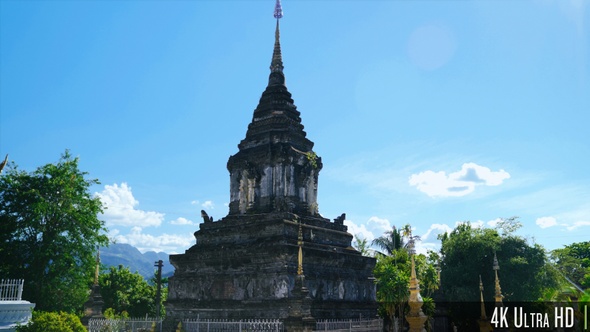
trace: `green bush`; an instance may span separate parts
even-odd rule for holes
[[[17,327],[16,331],[19,332],[86,332],[86,330],[82,324],[78,316],[62,312],[46,312],[34,311],[32,319],[27,325]]]

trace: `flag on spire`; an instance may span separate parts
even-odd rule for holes
[[[274,17],[277,19],[279,19],[283,17],[282,7],[281,4],[280,0],[276,0],[276,2],[274,12]]]

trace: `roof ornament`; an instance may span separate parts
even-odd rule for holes
[[[272,73],[278,72],[282,73],[283,69],[282,57],[281,53],[280,42],[279,19],[283,17],[283,13],[281,4],[280,0],[276,0],[274,12],[274,16],[277,20],[276,28],[275,33],[275,42],[274,46],[273,55],[270,68]]]
[[[282,6],[281,7],[281,2],[280,0],[276,0],[276,2],[274,12],[274,16],[277,20],[283,17]]]

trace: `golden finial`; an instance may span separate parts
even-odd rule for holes
[[[479,275],[479,279],[480,299],[480,303],[481,309],[480,307],[481,314],[480,318],[478,321],[479,327],[479,331],[482,332],[489,332],[493,331],[493,330],[490,323],[487,319],[487,316],[485,310],[485,305],[483,295],[483,285],[481,277],[481,275]]]
[[[495,272],[495,300],[497,304],[502,304],[502,300],[503,296],[502,296],[499,278],[498,274],[499,266],[499,265],[496,254],[494,251],[494,258],[493,269]]]
[[[480,295],[481,315],[481,319],[483,320],[487,319],[487,314],[486,316],[484,301],[483,294],[483,290],[484,290],[482,281],[481,276],[480,274],[479,276],[479,283]]]

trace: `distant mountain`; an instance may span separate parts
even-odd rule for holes
[[[147,280],[152,278],[156,269],[155,262],[159,260],[163,260],[162,276],[167,277],[172,275],[175,269],[170,265],[168,253],[150,251],[142,254],[138,249],[128,244],[115,243],[108,246],[110,247],[101,247],[100,250],[101,263],[108,268],[112,266],[116,267],[122,265],[129,268],[131,272],[137,272],[140,274]]]

